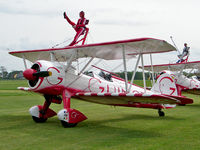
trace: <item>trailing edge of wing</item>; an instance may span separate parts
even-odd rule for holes
[[[117,104],[137,103],[152,104],[177,104],[181,103],[180,100],[173,97],[165,96],[166,95],[148,94],[136,94],[128,93],[130,94],[122,93],[77,93],[76,96],[77,97],[84,100],[97,103],[112,105]]]
[[[15,56],[17,57],[24,58],[32,62],[34,62],[38,60],[46,60],[50,61],[51,60],[50,53],[54,55],[56,61],[60,61],[60,62],[68,60],[73,54],[77,54],[76,55],[75,59],[79,58],[90,57],[98,58],[108,60],[112,60],[121,59],[123,58],[122,53],[122,47],[123,49],[124,47],[127,58],[133,57],[135,55],[139,54],[158,53],[167,52],[176,50],[172,45],[163,40],[161,40],[150,38],[137,38],[139,39],[134,39],[119,41],[108,42],[102,43],[92,44],[77,46],[70,46],[63,48],[57,48],[45,49],[35,50],[17,51],[9,52],[10,54]]]

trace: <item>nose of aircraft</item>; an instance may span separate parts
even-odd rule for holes
[[[52,75],[52,72],[48,71],[37,71],[34,69],[27,69],[23,72],[23,76],[28,80],[34,80],[38,77],[47,77]]]
[[[34,76],[34,73],[38,72],[34,69],[27,69],[23,72],[23,76],[28,80],[35,80],[36,78],[36,76]]]

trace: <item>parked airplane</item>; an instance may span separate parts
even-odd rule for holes
[[[153,91],[163,94],[176,95],[181,95],[181,94],[183,90],[187,92],[195,94],[200,95],[200,82],[196,76],[194,76],[190,77],[190,78],[183,74],[183,70],[190,69],[190,72],[187,73],[189,74],[195,69],[200,69],[200,61],[194,61],[190,62],[186,61],[181,62],[183,63],[162,64],[158,65],[151,65],[153,66],[148,65],[144,66],[144,69],[150,71],[153,69],[153,72],[159,72],[160,74],[161,75],[157,76],[157,83],[160,83],[155,85],[152,88]],[[169,82],[167,83],[171,85],[169,86],[171,87],[167,88],[165,82]]]
[[[134,39],[93,44],[74,46],[70,46],[62,48],[56,48],[35,50],[17,51],[10,52],[10,54],[23,59],[26,70],[23,73],[28,82],[29,87],[19,87],[20,90],[36,92],[44,95],[45,101],[43,105],[34,106],[29,110],[32,117],[35,122],[44,122],[49,118],[55,116],[56,112],[49,108],[52,102],[60,104],[63,102],[64,108],[58,112],[58,117],[64,127],[73,127],[83,120],[87,119],[87,117],[77,110],[70,107],[72,97],[74,98],[86,101],[102,104],[117,106],[135,107],[144,108],[150,108],[157,109],[160,116],[164,116],[164,112],[160,109],[167,108],[171,108],[175,107],[175,104],[184,104],[193,103],[192,99],[181,96],[175,96],[172,94],[167,95],[154,92],[146,89],[146,84],[144,74],[144,68],[143,70],[144,88],[138,86],[133,84],[135,74],[134,73],[131,82],[128,82],[127,74],[126,59],[138,55],[137,64],[136,62],[135,71],[141,58],[142,67],[143,65],[143,55],[146,54],[167,52],[175,50],[174,47],[165,41],[151,38],[141,38],[137,39]],[[125,76],[125,80],[113,75],[107,75],[101,71],[100,74],[91,73],[86,75],[84,72],[89,65],[90,65],[94,58],[97,58],[107,60],[123,60]],[[80,58],[84,58],[89,57],[90,58],[86,65],[79,72],[72,66],[72,62]],[[33,64],[29,70],[27,67],[26,60],[33,62]]]

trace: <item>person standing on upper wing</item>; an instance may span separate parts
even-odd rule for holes
[[[77,23],[78,24],[76,24],[69,19],[65,12],[64,13],[64,17],[73,28],[75,29],[76,33],[76,34],[73,40],[69,45],[70,46],[71,46],[75,45],[79,37],[84,34],[85,29],[86,29],[85,25],[88,24],[88,20],[85,18],[85,14],[84,11],[81,11],[79,14],[80,17]]]
[[[178,55],[179,59],[177,62],[178,63],[183,61],[183,58],[189,54],[189,49],[191,48],[187,46],[187,43],[184,43],[184,46],[182,54]]]

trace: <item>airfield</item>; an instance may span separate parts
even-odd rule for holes
[[[194,103],[186,106],[178,106],[173,109],[164,110],[165,114],[165,117],[159,117],[157,111],[152,109],[117,107],[95,104],[72,99],[72,107],[80,111],[86,115],[88,119],[80,123],[75,128],[63,128],[60,122],[56,116],[52,118],[48,119],[46,123],[36,124],[32,119],[28,111],[31,106],[43,104],[44,99],[41,95],[17,90],[17,86],[27,86],[27,82],[23,80],[5,81],[0,80],[0,150],[23,150],[21,149],[29,150],[33,149],[50,150],[126,150],[153,150],[157,149],[168,150],[177,150],[200,149],[200,96],[193,95],[184,93],[183,95],[194,99]],[[50,107],[57,112],[63,108],[63,105],[53,104]],[[142,84],[142,81],[137,81],[138,86]]]

